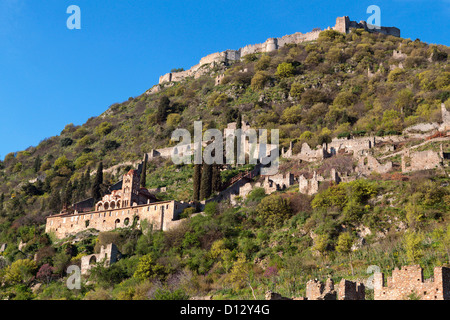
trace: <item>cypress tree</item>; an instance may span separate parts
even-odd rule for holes
[[[95,202],[99,201],[102,197],[101,186],[102,188],[103,180],[103,166],[102,162],[100,162],[97,169],[96,176],[94,182],[92,186],[91,192],[93,199],[94,197]]]
[[[73,190],[71,182],[69,181],[64,189],[64,191],[62,195],[62,203],[63,207],[67,207],[71,205],[72,201]]]
[[[0,196],[0,217],[4,217],[5,216],[3,208],[5,207],[3,207],[4,205],[4,196],[3,192]]]
[[[40,171],[41,163],[42,162],[40,156],[38,155],[35,160],[34,165],[34,172],[36,173]]]
[[[203,200],[209,198],[211,194],[212,182],[212,165],[207,165],[209,164],[204,163],[202,169],[201,181],[200,190],[200,199]]]
[[[238,163],[238,159],[240,151],[241,145],[241,143],[242,135],[240,134],[236,136],[234,147],[235,153],[235,164],[237,167]],[[236,130],[241,129],[242,127],[242,116],[240,112],[238,110],[238,113],[236,123]]]
[[[58,190],[52,190],[49,202],[49,209],[55,212],[59,212],[61,209],[61,202],[60,191]]]
[[[217,165],[213,165],[212,172],[212,190],[213,192],[217,192],[220,191],[221,186],[221,182],[220,167]]]
[[[146,187],[146,176],[147,166],[148,156],[149,155],[145,154],[144,161],[143,160],[143,165],[140,180],[140,186],[144,188]]]
[[[85,189],[86,187],[85,191],[90,189],[91,187],[91,180],[90,176],[91,176],[90,172],[91,170],[89,166],[86,170],[84,178]]]
[[[200,190],[202,171],[202,165],[200,164],[195,164],[194,167],[193,186],[193,200],[195,201],[199,201],[200,199]]]
[[[166,120],[167,113],[170,106],[170,101],[168,97],[167,96],[163,96],[159,101],[156,115],[156,119],[157,123],[161,124],[162,123]]]

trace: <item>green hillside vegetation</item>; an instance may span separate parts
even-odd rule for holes
[[[178,299],[211,294],[218,298],[263,299],[265,291],[270,289],[289,297],[304,295],[305,285],[310,278],[367,279],[367,266],[376,265],[389,274],[393,268],[416,262],[425,268],[425,277],[431,276],[433,267],[449,264],[450,240],[450,189],[448,177],[439,172],[420,172],[393,179],[374,175],[369,179],[334,185],[322,185],[319,193],[313,197],[300,194],[296,188],[266,196],[262,189],[256,189],[236,207],[226,203],[208,203],[204,214],[191,215],[176,231],[155,232],[144,222],[138,227],[88,235],[81,239],[57,241],[44,233],[45,218],[60,211],[64,205],[91,197],[96,171],[101,162],[105,171],[100,191],[104,192],[133,166],[126,165],[110,172],[106,171],[111,166],[140,159],[150,150],[175,145],[170,139],[174,128],[185,128],[193,133],[193,121],[203,120],[203,128],[223,128],[240,117],[255,128],[280,129],[281,148],[293,141],[296,154],[304,141],[313,147],[335,137],[400,135],[406,127],[422,122],[441,122],[440,105],[444,102],[450,111],[450,47],[354,30],[348,35],[324,30],[317,41],[287,46],[268,54],[252,54],[229,66],[214,66],[210,75],[162,86],[160,93],[142,95],[111,106],[100,116],[91,118],[80,127],[69,123],[59,135],[45,139],[37,146],[6,155],[0,166],[0,242],[8,245],[0,260],[0,299]],[[194,165],[174,165],[170,160],[157,159],[147,162],[146,188],[166,187],[167,191],[157,195],[159,199],[193,200]],[[66,289],[67,266],[80,263],[81,257],[99,251],[100,245],[115,242],[124,258],[109,268],[97,266],[80,290]],[[402,69],[392,55],[395,49],[407,54]],[[234,168],[221,174],[223,183],[244,168]],[[225,70],[225,77],[220,85],[214,86],[214,77]],[[301,170],[296,163],[282,161],[282,170],[291,167]],[[27,244],[19,251],[18,246],[21,241]],[[28,182],[41,176],[42,181]],[[361,229],[366,233],[362,244]],[[326,160],[321,168],[328,169]]]

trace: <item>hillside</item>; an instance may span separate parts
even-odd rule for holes
[[[0,165],[0,244],[8,244],[0,262],[0,297],[12,299],[171,299],[210,295],[220,298],[262,298],[268,289],[290,297],[305,295],[305,283],[312,278],[325,279],[329,274],[336,282],[342,278],[365,279],[367,266],[376,265],[389,274],[394,267],[415,263],[425,268],[425,276],[431,276],[434,266],[448,265],[450,241],[449,213],[450,207],[449,167],[403,173],[401,155],[390,154],[418,145],[417,151],[438,151],[442,142],[448,153],[448,138],[419,146],[424,140],[404,133],[405,129],[421,123],[439,123],[443,122],[441,103],[450,111],[450,84],[449,47],[353,29],[348,35],[331,30],[320,32],[319,40],[287,45],[271,53],[250,54],[231,64],[212,64],[203,76],[161,84],[158,89],[110,106],[101,116],[90,119],[81,126],[67,125],[59,136],[51,137],[24,151],[8,154]],[[96,170],[101,162],[105,170],[101,190],[103,194],[151,150],[173,146],[172,130],[183,127],[193,132],[193,122],[201,119],[204,128],[222,129],[241,118],[253,128],[280,129],[280,147],[299,155],[305,143],[313,149],[337,138],[379,138],[386,144],[372,151],[382,165],[391,160],[393,168],[385,174],[374,173],[338,184],[323,183],[314,195],[301,194],[297,185],[268,195],[257,186],[244,198],[238,198],[234,204],[226,201],[207,203],[202,214],[186,219],[177,229],[165,232],[147,232],[145,222],[137,229],[128,228],[60,241],[45,234],[45,217],[60,212],[63,207],[90,197]],[[145,186],[149,189],[165,187],[167,191],[156,193],[160,200],[193,201],[194,165],[176,166],[168,159],[160,157],[148,161]],[[66,266],[80,263],[81,256],[99,252],[100,246],[115,242],[124,257],[109,268],[97,267],[92,271],[90,281],[78,291],[65,288]],[[326,177],[332,168],[353,173],[356,160],[343,154],[327,159],[311,162],[290,158],[282,158],[281,172],[307,176],[315,171]],[[247,168],[229,168],[221,173],[223,183]],[[26,272],[15,276],[13,265],[27,260]],[[52,271],[44,276],[43,266]]]

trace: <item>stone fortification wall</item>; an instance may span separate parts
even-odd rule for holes
[[[374,273],[374,300],[407,300],[410,295],[418,296],[422,300],[450,300],[450,268],[442,267],[438,267],[434,268],[434,280],[428,280],[424,281],[423,276],[423,271],[420,265],[415,265],[411,266],[405,266],[400,271],[397,267],[392,273],[392,277],[388,277],[386,288],[384,285],[384,277],[383,273]]]
[[[266,53],[274,51],[288,44],[298,44],[304,42],[317,40],[322,29],[317,28],[312,31],[304,34],[299,32],[278,38],[269,38],[263,43],[247,45],[237,50],[228,50],[211,54],[201,58],[199,63],[188,70],[180,72],[166,74],[160,77],[159,84],[166,82],[176,81],[180,81],[188,77],[194,76],[195,77],[199,76],[198,72],[203,65],[215,63],[223,63],[227,64],[231,61],[237,61],[248,54],[261,53]],[[370,29],[366,22],[362,21],[359,23],[350,20],[348,16],[343,17],[337,17],[335,26],[332,28],[328,27],[327,31],[332,29],[344,33],[348,33],[353,28],[361,28],[370,32],[376,32],[400,37],[400,29],[393,27],[382,27],[379,29]]]

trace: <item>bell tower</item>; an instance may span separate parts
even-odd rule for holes
[[[134,202],[138,203],[139,187],[139,177],[136,170],[130,170],[128,173],[123,176],[122,189],[122,207],[128,207],[132,206]]]

